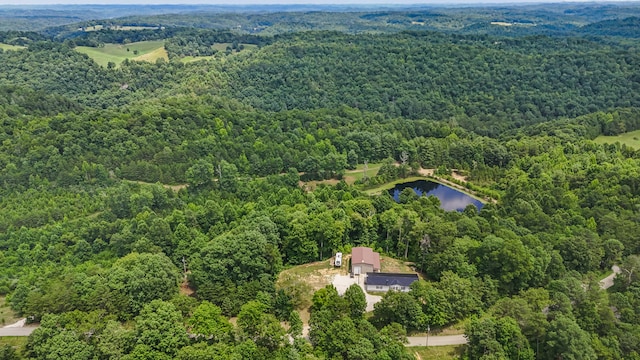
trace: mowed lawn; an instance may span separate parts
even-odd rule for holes
[[[598,136],[594,141],[599,144],[613,144],[617,142],[621,144],[627,144],[625,145],[636,149],[640,149],[640,130],[625,133],[615,136]]]
[[[20,50],[26,48],[23,46],[10,45],[8,44],[0,43],[0,49],[7,50]]]
[[[105,44],[104,47],[91,47],[79,46],[74,49],[77,51],[86,54],[100,65],[106,67],[110,61],[118,65],[126,59],[137,61],[143,61],[154,62],[158,59],[162,58],[168,61],[168,56],[164,46],[164,41],[147,41],[125,44]]]
[[[413,353],[416,359],[427,360],[435,360],[460,359],[466,350],[466,345],[455,345],[453,346],[443,346],[421,347],[416,347],[408,348],[410,353]]]

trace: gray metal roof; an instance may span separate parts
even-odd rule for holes
[[[370,285],[395,286],[393,285],[404,286],[408,286],[415,281],[419,280],[418,275],[414,273],[384,273],[368,272],[365,284]]]

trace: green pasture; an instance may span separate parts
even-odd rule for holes
[[[613,144],[617,142],[621,144],[625,144],[626,146],[631,147],[635,149],[640,149],[640,129],[635,131],[629,132],[614,136],[598,136],[594,141],[599,144]]]
[[[10,50],[12,51],[24,49],[26,47],[22,46],[10,45],[8,44],[0,43],[0,49],[6,50]]]
[[[147,61],[153,62],[159,58],[163,58],[167,59],[163,40],[158,41],[147,41],[125,44],[106,44],[102,47],[91,47],[79,46],[74,49],[77,51],[86,54],[100,65],[106,67],[110,61],[118,65],[126,59],[132,60]]]

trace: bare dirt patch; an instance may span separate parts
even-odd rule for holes
[[[451,177],[458,181],[467,182],[468,180],[467,176],[463,175],[462,174],[459,170],[453,169],[451,171]],[[420,168],[418,172],[420,175],[430,177],[438,177],[434,175],[436,169],[428,169]]]
[[[195,292],[195,291],[190,285],[188,282],[189,281],[183,281],[180,286],[179,293],[185,295],[190,296],[194,294]]]

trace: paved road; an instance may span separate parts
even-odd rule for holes
[[[19,336],[28,336],[38,327],[30,326],[28,327],[10,327],[0,328],[0,337]]]
[[[615,276],[621,272],[620,268],[616,265],[613,265],[612,268],[613,273],[600,281],[600,287],[605,290],[613,286]]]
[[[463,335],[452,335],[448,336],[428,336],[428,346],[436,346],[457,345],[466,344],[468,339]],[[408,342],[405,346],[409,347],[422,346],[427,346],[427,336],[422,336],[420,337],[408,337]]]

